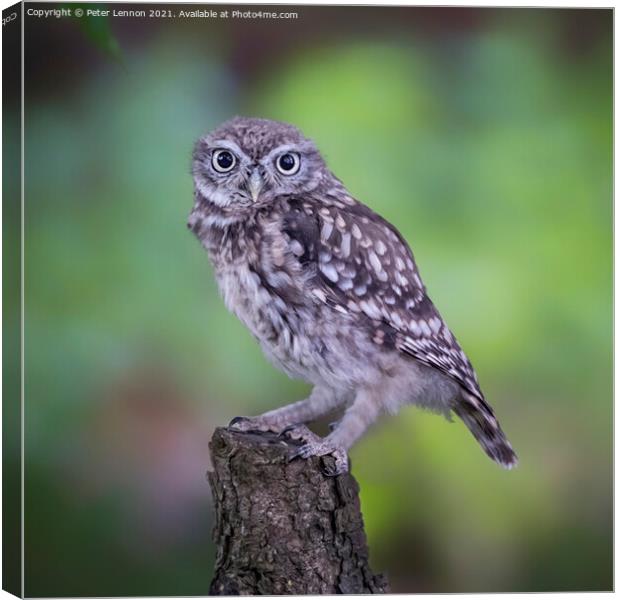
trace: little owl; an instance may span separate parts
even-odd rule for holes
[[[236,117],[197,141],[193,155],[195,201],[188,224],[208,252],[224,302],[257,339],[268,359],[290,376],[314,385],[308,398],[254,417],[234,419],[230,426],[238,430],[284,432],[302,442],[294,456],[331,455],[335,458],[330,475],[348,470],[347,451],[383,410],[393,414],[404,404],[414,404],[448,416],[453,412],[462,419],[488,456],[506,468],[514,467],[518,460],[480,388],[473,367],[426,292],[410,248],[396,228],[349,194],[341,181],[331,173],[314,143],[292,125],[268,120]],[[343,416],[326,437],[320,438],[304,425],[338,408],[344,408]]]

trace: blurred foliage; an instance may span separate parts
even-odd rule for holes
[[[108,15],[102,16],[97,16],[88,12],[95,10],[106,10],[108,5],[93,3],[68,3],[62,5],[73,11],[80,8],[83,12],[83,16],[77,19],[78,26],[95,46],[104,52],[113,59],[121,63],[123,62],[123,55],[119,44],[111,29],[111,19]]]
[[[126,67],[78,50],[65,60],[71,77],[59,95],[40,85],[26,88],[26,593],[30,596],[207,594],[213,556],[206,444],[214,427],[239,414],[253,414],[304,396],[307,385],[290,381],[267,363],[249,334],[222,306],[205,253],[184,227],[193,200],[189,161],[194,138],[237,112],[290,121],[315,140],[332,168],[353,194],[396,224],[412,245],[429,292],[474,363],[484,388],[522,460],[516,472],[501,471],[485,457],[463,426],[410,408],[380,422],[350,453],[358,481],[374,568],[388,573],[395,592],[611,590],[612,583],[612,80],[611,27],[596,25],[591,43],[575,57],[565,46],[571,23],[558,11],[481,10],[480,26],[451,29],[440,24],[430,31],[382,24],[371,34],[349,32],[326,37],[300,22],[304,35],[289,37],[285,51],[264,54],[263,66],[249,76],[237,56],[266,25],[166,23],[165,27],[135,20],[117,27]],[[34,66],[40,53],[55,53],[60,25],[26,57]]]

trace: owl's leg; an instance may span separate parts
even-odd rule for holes
[[[316,456],[332,455],[335,459],[335,465],[327,475],[338,475],[348,471],[348,462],[347,451],[362,435],[371,423],[375,421],[381,411],[381,402],[377,392],[365,389],[359,391],[352,405],[347,409],[342,418],[336,425],[330,434],[323,439],[316,436],[308,441],[297,450],[293,457],[299,456],[305,458]]]
[[[255,417],[237,417],[230,422],[229,427],[239,431],[269,431],[279,433],[291,426],[310,422],[326,414],[346,401],[346,397],[327,387],[316,385],[308,398],[276,409]]]

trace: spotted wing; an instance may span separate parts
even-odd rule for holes
[[[314,205],[307,202],[293,207],[285,221],[285,232],[295,247],[301,260],[315,267],[315,274],[310,283],[313,295],[319,300],[346,314],[363,315],[369,319],[370,335],[376,343],[395,348],[428,366],[435,368],[456,380],[460,385],[475,396],[482,398],[475,373],[469,361],[426,293],[411,251],[403,238],[394,227],[364,205]]]

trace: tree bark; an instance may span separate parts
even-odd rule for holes
[[[357,482],[349,473],[332,478],[323,474],[323,465],[332,457],[297,458],[289,462],[290,453],[297,447],[295,442],[280,438],[274,434],[241,433],[223,428],[217,428],[210,443],[213,469],[208,475],[214,499],[216,517],[213,537],[217,547],[215,571],[210,590],[211,595],[353,594],[389,592],[388,583],[383,575],[373,575],[368,564],[368,551],[360,507]]]

